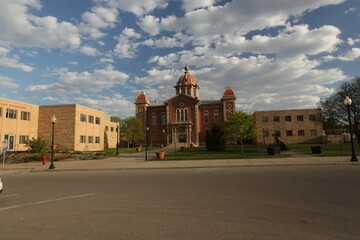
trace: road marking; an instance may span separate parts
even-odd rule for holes
[[[17,208],[31,206],[43,204],[53,202],[59,201],[72,199],[84,197],[91,196],[95,195],[95,193],[88,193],[90,194],[85,194],[72,196],[60,198],[53,199],[41,201],[38,201],[33,203],[29,203],[21,205],[17,205],[1,208],[0,207],[0,211],[3,211]]]
[[[20,195],[18,194],[11,194],[9,195],[1,195],[0,198],[3,198],[15,196]]]

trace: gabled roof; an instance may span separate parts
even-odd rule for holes
[[[194,102],[199,102],[199,100],[187,95],[183,94],[184,93],[179,93],[179,94],[163,102],[166,105],[170,104],[172,102],[177,99],[181,97],[186,98]]]

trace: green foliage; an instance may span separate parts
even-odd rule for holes
[[[31,153],[42,153],[46,151],[47,141],[43,139],[39,138],[35,139],[34,137],[26,142],[26,146],[28,146]]]
[[[110,121],[112,122],[116,122],[121,123],[122,121],[123,120],[119,117],[115,116],[111,116]]]
[[[214,124],[211,128],[211,129],[206,131],[205,141],[207,150],[212,151],[220,151],[225,149],[225,134],[222,127],[220,125]]]
[[[128,141],[130,143],[134,143],[139,140],[143,140],[145,137],[145,136],[142,123],[138,118],[134,117],[129,117],[123,121],[121,128],[122,137]]]
[[[239,111],[240,112],[235,112],[232,114],[228,116],[228,121],[225,123],[224,127],[225,133],[227,138],[232,138],[237,140],[238,141],[243,142],[244,140],[251,139],[255,136],[256,132],[255,129],[254,120],[252,116],[243,112]]]

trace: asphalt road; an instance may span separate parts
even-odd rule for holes
[[[247,239],[327,239],[360,239],[360,168],[356,166],[288,166],[286,167],[255,167],[169,170],[97,171],[25,173],[15,173],[1,176],[6,188],[0,196],[0,240],[13,239],[127,239]]]

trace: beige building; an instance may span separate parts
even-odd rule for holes
[[[63,150],[82,151],[99,151],[105,148],[115,148],[117,140],[117,123],[110,122],[110,116],[106,115],[104,112],[76,104],[58,105],[50,105],[38,106],[11,100],[0,98],[0,140],[8,139],[10,151],[24,151],[28,149],[25,144],[26,140],[39,137],[46,140],[51,146],[52,127],[51,118],[54,114],[57,119],[54,132],[55,146],[59,149]]]
[[[278,136],[280,141],[284,142],[285,144],[306,143],[321,143],[323,132],[323,125],[321,121],[321,113],[320,109],[300,109],[298,110],[289,110],[267,111],[260,111],[254,112],[253,116],[255,121],[256,131],[257,131],[255,139],[254,138],[256,144],[263,144],[265,145],[274,143],[274,135]]]
[[[0,141],[7,140],[8,142],[8,150],[13,151],[23,151],[27,149],[25,142],[29,139],[37,137],[38,127],[38,119],[39,107],[36,105],[29,104],[17,101],[0,98]]]

